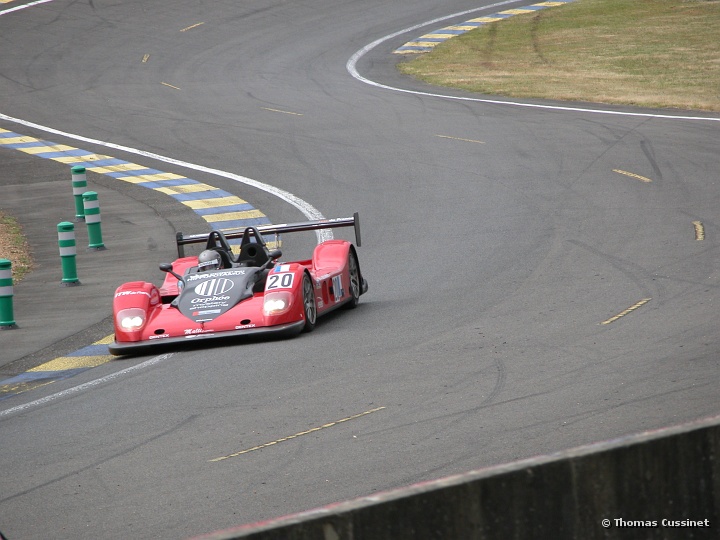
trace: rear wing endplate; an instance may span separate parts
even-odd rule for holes
[[[345,227],[354,227],[356,246],[361,247],[361,240],[359,215],[356,211],[352,217],[317,220],[285,224],[253,226],[261,235],[278,235],[282,233],[307,231]],[[207,242],[210,233],[187,235],[177,232],[176,235],[176,240],[179,257],[184,257],[184,246],[190,244],[194,244]],[[228,240],[242,238],[246,228],[223,231],[223,234]]]

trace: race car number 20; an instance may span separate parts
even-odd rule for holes
[[[294,278],[294,273],[280,273],[278,274],[270,274],[268,277],[268,281],[267,285],[266,290],[271,290],[285,288],[291,288],[293,284]]]

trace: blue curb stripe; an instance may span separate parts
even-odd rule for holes
[[[147,168],[142,169],[132,170],[104,173],[107,175],[117,179],[130,176],[140,176],[147,175],[164,174],[164,172],[155,169]],[[130,164],[127,162],[120,162],[113,165]]]
[[[185,178],[180,179],[160,180],[153,182],[140,182],[135,185],[147,188],[154,189],[160,187],[171,187],[178,186],[200,184],[196,181],[191,181]]]
[[[91,368],[78,368],[59,371],[37,372],[26,372],[12,378],[4,380],[0,385],[0,401],[2,401],[16,395],[54,382],[72,377]]]
[[[573,1],[575,0],[559,0],[555,1],[546,1],[527,6],[523,6],[489,15],[475,18],[465,22],[459,23],[442,28],[413,40],[406,43],[392,52],[395,54],[420,54],[432,51],[435,46],[452,38],[489,23],[494,22],[500,19],[506,19],[518,14],[529,13],[551,7],[556,7]],[[488,19],[484,21],[478,19]]]
[[[80,356],[97,356],[110,355],[107,344],[94,344],[82,348],[72,353],[65,355],[69,357]]]

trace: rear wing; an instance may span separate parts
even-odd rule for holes
[[[361,240],[359,215],[356,211],[352,217],[317,220],[285,224],[253,226],[262,236],[275,234],[277,238],[280,233],[307,231],[345,227],[354,227],[356,246],[361,247]],[[176,239],[178,254],[181,258],[185,256],[184,246],[189,244],[206,243],[212,232],[200,234],[186,235],[180,232],[176,232]],[[246,228],[221,231],[227,240],[242,238]]]

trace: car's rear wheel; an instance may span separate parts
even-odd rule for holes
[[[303,298],[305,322],[303,329],[304,332],[309,332],[313,330],[315,326],[317,318],[317,308],[313,284],[309,275],[305,273],[303,280]]]
[[[350,284],[350,291],[351,297],[346,305],[349,309],[353,309],[358,305],[361,292],[361,280],[357,258],[354,252],[351,250],[348,257],[349,276]]]

